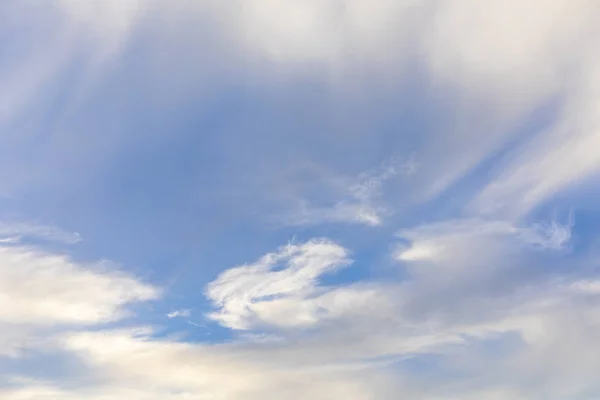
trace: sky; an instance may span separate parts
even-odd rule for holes
[[[600,233],[600,3],[594,0],[61,0],[50,1],[4,0],[0,6],[0,398],[6,400],[266,400],[283,398],[291,400],[594,400],[600,398]]]

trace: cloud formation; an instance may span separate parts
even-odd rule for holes
[[[342,312],[314,322],[312,333],[299,336],[292,330],[280,330],[276,336],[260,338],[251,336],[223,344],[195,343],[160,337],[151,329],[125,329],[59,334],[60,347],[83,362],[100,383],[71,390],[43,382],[5,390],[6,396],[45,396],[108,398],[126,394],[134,399],[185,398],[261,399],[273,395],[286,395],[293,399],[311,396],[321,399],[334,399],[341,395],[351,399],[395,398],[399,394],[424,399],[450,399],[459,396],[488,399],[505,398],[510,395],[532,398],[556,399],[580,396],[596,387],[592,378],[597,351],[589,346],[591,335],[597,334],[594,309],[600,299],[597,281],[592,278],[557,281],[549,276],[539,278],[536,284],[528,284],[519,279],[511,279],[512,288],[498,291],[447,292],[448,298],[430,290],[431,277],[415,273],[410,281],[366,286],[327,288],[326,293],[353,289],[371,293]],[[301,271],[306,263],[317,268],[327,250],[342,251],[333,244],[310,242],[292,249],[266,255],[263,260],[295,258]],[[283,293],[298,302],[313,300],[304,298],[307,286],[291,278]],[[252,266],[227,270],[229,288],[248,281],[247,274]],[[437,360],[428,371],[419,373],[410,367],[410,361],[435,355]],[[465,259],[456,247],[456,257],[435,260],[441,270]],[[288,328],[289,314],[271,314],[270,325]],[[453,274],[454,279],[464,278],[468,284],[488,286],[487,276],[480,276],[475,283],[469,274]],[[484,253],[469,256],[479,261],[479,268],[491,268]],[[267,278],[262,281],[268,286],[283,284],[286,280]],[[482,247],[491,238],[473,239],[473,246]],[[554,250],[522,248],[519,253]],[[502,347],[503,354],[493,353],[493,345]],[[260,332],[265,325],[253,325],[251,329]],[[343,302],[338,298],[333,304],[343,309]],[[495,228],[482,236],[496,235]],[[318,245],[325,246],[319,251],[310,252]],[[462,377],[449,380],[443,374]],[[521,380],[518,376],[528,376],[533,380]],[[578,345],[582,339],[589,345]]]
[[[597,206],[588,200],[595,197],[600,166],[598,116],[600,8],[595,0],[271,0],[171,2],[160,0],[61,1],[41,7],[10,1],[0,6],[0,38],[10,45],[0,59],[0,207],[10,204],[24,214],[60,214],[69,226],[91,230],[105,243],[57,251],[56,245],[82,245],[80,235],[33,223],[0,223],[0,376],[0,397],[10,400],[212,399],[231,400],[293,399],[551,400],[599,398],[600,279],[597,269]],[[81,261],[116,248],[134,260],[148,260],[152,285],[113,263]],[[204,316],[209,338],[182,331],[176,322],[193,314]],[[193,264],[182,286],[161,282],[179,264]],[[115,233],[128,225],[139,228],[123,245]],[[156,231],[157,243],[132,246],[150,231]],[[304,239],[279,246],[296,229]],[[263,256],[244,265],[248,249]],[[109,215],[111,219],[100,233],[92,229]],[[234,223],[228,226],[218,217],[232,212]],[[225,193],[240,195],[225,205]],[[555,217],[568,209],[566,222]]]
[[[318,310],[315,305],[309,305],[302,300],[318,294],[317,280],[321,275],[333,272],[350,263],[347,250],[327,240],[315,240],[302,244],[290,244],[282,248],[277,252],[267,254],[255,263],[227,270],[208,286],[207,295],[221,310],[210,316],[225,326],[235,329],[248,329],[254,325],[264,323],[292,327],[310,325],[315,321]]]
[[[36,224],[34,223],[11,223],[5,222],[0,224],[0,236],[5,237],[5,242],[18,242],[25,238],[30,238],[40,239],[52,242],[62,242],[68,244],[76,244],[82,240],[81,236],[75,232],[67,232],[53,226]]]
[[[127,306],[133,303],[147,301],[158,298],[160,293],[159,289],[143,283],[124,272],[118,270],[108,263],[78,263],[66,255],[45,250],[29,245],[9,241],[0,245],[0,325],[2,332],[0,336],[0,354],[15,356],[31,346],[35,347],[42,341],[45,332],[76,327],[92,326],[117,321],[127,315]],[[34,227],[24,224],[5,225],[7,231],[35,235],[39,233],[40,237],[60,240],[73,238],[58,229]]]
[[[391,181],[395,178],[414,174],[417,168],[416,163],[411,160],[404,162],[392,160],[371,171],[361,173],[356,179],[346,179],[336,176],[330,177],[315,188],[310,186],[308,192],[322,191],[329,194],[326,196],[320,195],[313,199],[303,197],[302,193],[285,196],[284,202],[290,202],[291,206],[286,208],[282,215],[276,218],[284,224],[294,226],[308,226],[334,223],[361,224],[374,227],[382,224],[384,220],[391,212],[389,208],[382,200],[384,187],[389,186]],[[323,171],[319,170],[315,173],[325,175]]]

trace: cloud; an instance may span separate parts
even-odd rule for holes
[[[428,400],[464,398],[503,399],[510,395],[530,399],[557,399],[582,395],[596,386],[592,371],[597,367],[597,348],[577,344],[581,339],[589,344],[598,332],[594,310],[599,300],[596,278],[574,279],[564,282],[543,278],[535,285],[524,284],[519,279],[512,280],[513,290],[500,292],[488,291],[466,295],[463,291],[454,295],[471,300],[461,303],[459,309],[447,309],[448,298],[440,298],[429,292],[426,279],[415,275],[411,281],[384,285],[380,283],[368,286],[375,294],[351,305],[351,312],[334,315],[334,323],[318,324],[311,334],[297,336],[297,331],[282,330],[274,340],[257,340],[243,337],[228,343],[193,343],[157,336],[158,332],[145,328],[66,333],[60,336],[59,345],[82,362],[97,385],[87,385],[72,389],[49,383],[44,386],[26,384],[7,393],[13,396],[46,391],[57,397],[113,398],[127,393],[132,399],[183,398],[261,399],[270,396],[288,396],[293,399],[310,397],[326,400],[342,397],[355,400],[395,399],[399,395]],[[284,280],[256,273],[259,262],[245,267],[233,267],[228,284],[261,295],[264,291],[254,289],[257,281],[268,287],[283,285]],[[316,244],[283,248],[264,257],[263,264],[271,267],[278,261],[303,259],[295,265],[309,263],[318,269],[319,257],[306,255]],[[433,354],[440,360],[428,371],[414,371],[403,363]],[[291,298],[314,285],[291,278],[280,292]],[[410,304],[429,297],[426,312],[411,313]],[[490,352],[497,340],[518,340],[503,348],[501,355]],[[320,256],[334,250],[331,243],[320,242]],[[341,286],[327,289],[328,293],[350,288]],[[480,257],[480,268],[486,268],[488,260]],[[496,234],[497,228],[492,226],[487,234]],[[475,237],[473,246],[484,243]],[[450,381],[444,377],[445,372],[454,378]],[[442,267],[451,261],[439,260]],[[260,331],[261,325],[254,325],[253,329]]]
[[[11,198],[22,191],[48,184],[61,179],[60,166],[74,158],[74,154],[64,150],[63,139],[68,129],[64,126],[55,130],[49,120],[62,119],[75,104],[80,104],[84,93],[97,81],[109,61],[117,55],[116,48],[124,44],[126,37],[125,28],[114,21],[130,20],[130,16],[124,14],[128,0],[107,6],[108,2],[92,1],[83,6],[77,2],[62,0],[52,4],[36,7],[14,2],[3,4],[1,22],[6,31],[20,30],[23,25],[29,26],[28,33],[16,42],[19,51],[12,51],[3,56],[0,71],[0,82],[4,89],[0,97],[0,136],[5,144],[1,152],[3,160],[0,164],[3,171],[12,171],[2,174],[1,196]],[[70,90],[58,109],[52,106],[56,92],[64,91],[66,82],[78,82],[77,89]],[[45,138],[43,147],[36,146],[42,136]],[[77,73],[70,75],[74,65],[78,65]],[[79,141],[80,136],[71,136],[72,142]],[[19,130],[18,138],[11,133]],[[64,79],[67,73],[73,81]]]
[[[474,216],[483,211],[495,219],[523,216],[559,190],[598,172],[596,157],[589,149],[595,148],[594,111],[597,61],[592,54],[598,39],[596,4],[588,0],[553,0],[541,6],[538,1],[493,1],[484,5],[462,0],[435,1],[377,1],[376,5],[366,6],[359,1],[313,2],[274,1],[247,2],[243,5],[207,7],[220,20],[233,53],[245,59],[261,60],[256,78],[268,82],[275,80],[284,86],[316,78],[333,98],[332,114],[342,108],[347,127],[359,126],[365,116],[353,108],[355,96],[377,102],[379,92],[392,93],[401,98],[400,86],[407,80],[415,80],[419,92],[426,100],[426,112],[433,126],[418,133],[422,141],[400,133],[389,153],[393,155],[416,154],[420,166],[413,178],[394,186],[402,203],[433,199],[472,174],[483,173],[496,179],[476,183],[468,190],[481,191],[469,209]],[[330,203],[315,201],[308,196],[296,196],[294,211],[282,218],[291,224],[304,225],[342,221],[377,226],[390,210],[384,198],[373,198],[369,201],[358,200],[345,190],[353,184],[348,184]],[[351,157],[364,157],[364,149],[351,147],[352,143],[380,143],[388,138],[369,125],[358,139],[349,133],[344,143]],[[559,120],[555,125],[554,116],[547,116],[549,127],[534,126],[535,133],[522,128],[552,103]],[[419,65],[418,75],[405,71],[407,66]],[[373,113],[366,117],[375,120],[379,114]],[[272,77],[287,76],[283,82]],[[567,166],[561,166],[564,159],[570,160]]]
[[[600,158],[593,150],[600,142],[597,105],[600,100],[600,77],[597,73],[598,59],[586,59],[580,73],[566,94],[565,106],[558,118],[557,123],[546,131],[542,132],[528,143],[510,153],[502,171],[486,186],[474,201],[473,207],[480,212],[497,213],[519,216],[525,215],[563,189],[571,188],[586,178],[597,175],[600,170]]]
[[[552,0],[540,8],[537,1],[493,1],[484,6],[462,0],[444,1],[378,0],[374,6],[355,0],[325,2],[284,0],[254,1],[240,3],[188,2],[175,7],[161,0],[91,1],[83,5],[76,1],[64,0],[44,14],[62,44],[55,50],[47,51],[47,35],[36,31],[23,58],[14,60],[14,68],[4,74],[12,86],[6,103],[19,110],[33,109],[34,95],[68,71],[76,60],[85,59],[83,78],[66,94],[69,113],[65,114],[60,133],[48,133],[52,138],[36,160],[26,165],[6,165],[4,170],[21,170],[19,178],[7,176],[3,183],[7,192],[66,178],[60,172],[78,162],[86,162],[90,168],[77,169],[86,174],[113,154],[132,145],[129,140],[145,143],[152,132],[134,135],[99,124],[102,135],[63,132],[87,132],[72,115],[83,115],[88,100],[99,93],[88,89],[103,76],[129,64],[127,57],[121,57],[130,44],[141,50],[151,41],[153,52],[136,52],[148,68],[145,88],[151,88],[152,97],[173,105],[186,100],[192,90],[194,98],[224,86],[224,81],[255,82],[287,88],[315,78],[333,98],[337,109],[344,109],[350,127],[357,126],[366,115],[355,112],[352,103],[357,96],[377,103],[382,86],[396,95],[402,82],[416,79],[439,123],[422,134],[424,146],[401,134],[388,155],[418,154],[419,172],[409,184],[396,186],[412,200],[437,196],[488,159],[495,156],[520,133],[514,132],[534,110],[552,100],[578,103],[581,91],[594,79],[595,62],[590,55],[596,39],[595,3],[588,0]],[[336,220],[377,226],[389,210],[382,199],[360,200],[345,192],[328,205],[300,198],[287,221],[299,226]],[[497,182],[486,190],[476,208],[488,209],[504,203],[503,196],[520,197],[509,193],[550,168],[539,166],[538,157],[517,160],[511,169],[520,171],[519,165],[529,164],[527,177],[515,177],[511,183],[502,184],[512,172],[501,173]],[[586,166],[564,169],[552,174],[555,185],[594,173],[594,155],[585,155]],[[377,143],[386,138],[367,123],[358,140],[345,141],[353,156],[363,155],[362,143]],[[534,182],[529,194],[516,202],[536,202],[555,190]],[[12,7],[14,16],[38,21],[39,15],[27,6]],[[593,137],[584,143],[571,145],[565,154],[575,154],[578,148],[593,148]],[[219,62],[229,65],[227,75],[213,80],[212,70],[222,71]],[[72,142],[82,143],[77,154],[59,151]],[[32,150],[15,142],[8,151],[26,154]],[[514,204],[509,200],[502,208],[521,209],[523,213],[532,206]],[[270,143],[269,136],[255,135],[252,141]],[[41,119],[48,107],[38,104],[35,109]],[[409,72],[416,63],[422,72],[415,78]],[[132,122],[133,114],[118,114],[119,118]],[[313,137],[321,135],[320,130],[302,134]],[[19,112],[7,112],[13,122]],[[96,144],[84,151],[83,142]],[[117,120],[114,114],[99,121]],[[145,110],[144,115],[153,114],[159,110]],[[211,54],[207,57],[195,57],[191,54]],[[214,66],[205,59],[216,60]]]
[[[7,399],[262,399],[266,398],[375,400],[384,399],[532,399],[597,398],[600,349],[598,345],[600,288],[593,254],[573,254],[574,222],[538,221],[534,211],[558,194],[599,173],[598,107],[598,4],[592,0],[392,1],[251,0],[242,2],[186,2],[175,7],[167,1],[65,1],[36,11],[26,5],[2,6],[2,25],[25,18],[32,29],[30,41],[2,64],[0,105],[2,194],[10,197],[24,187],[39,190],[75,172],[89,175],[91,158],[106,168],[106,156],[133,144],[146,144],[151,131],[129,116],[137,106],[145,116],[170,113],[153,104],[140,105],[142,97],[171,107],[193,97],[195,107],[227,80],[277,92],[276,100],[252,99],[252,114],[264,101],[268,121],[257,128],[250,121],[239,136],[226,136],[247,158],[242,167],[263,159],[272,170],[281,148],[263,128],[273,129],[273,115],[298,104],[291,100],[299,87],[323,86],[324,101],[313,94],[295,117],[317,114],[324,119],[348,118],[328,126],[336,134],[302,126],[289,147],[303,159],[317,147],[311,137],[332,136],[323,156],[330,164],[292,181],[282,189],[285,206],[278,223],[303,227],[334,223],[412,225],[400,230],[394,256],[402,275],[350,285],[322,284],[323,277],[350,265],[350,250],[327,238],[283,246],[250,264],[234,266],[209,283],[204,292],[216,310],[207,317],[231,331],[232,341],[204,342],[174,338],[155,328],[116,329],[133,305],[158,299],[161,291],[106,263],[82,263],[68,255],[27,245],[27,239],[74,243],[79,236],[50,227],[22,224],[0,225],[0,366],[12,370],[12,364],[50,355],[76,364],[77,372],[61,370],[58,378],[1,381],[0,396]],[[137,78],[143,65],[146,91],[137,93],[126,112],[103,112],[97,83],[120,67]],[[400,113],[405,82],[414,83],[419,93],[410,103],[425,102],[425,128],[404,124],[386,136],[388,114]],[[387,166],[351,179],[352,173],[326,173],[326,168],[369,164],[369,154],[416,154],[419,164]],[[557,105],[541,124],[528,125],[529,117],[549,103]],[[416,205],[414,213],[388,222],[400,204]],[[189,310],[173,310],[166,317],[187,317]],[[292,125],[285,117],[284,138],[290,139]],[[361,268],[371,268],[367,260],[354,261]],[[419,216],[443,203],[442,210]],[[122,53],[132,43],[136,53]],[[68,109],[55,114],[57,103]],[[278,196],[267,189],[260,196]],[[226,252],[236,250],[228,239]],[[282,99],[283,109],[272,107]]]
[[[572,121],[559,129],[572,132],[577,126],[593,133],[593,89],[598,62],[592,57],[598,39],[596,3],[588,0],[552,0],[543,4],[535,0],[492,1],[481,4],[466,0],[432,1],[377,1],[373,5],[351,0],[335,2],[273,0],[245,2],[243,6],[212,8],[229,32],[230,46],[249,57],[261,57],[268,62],[260,64],[268,74],[282,71],[300,81],[307,75],[322,77],[336,94],[336,106],[349,105],[352,92],[367,97],[373,93],[361,83],[371,87],[388,86],[414,78],[432,83],[421,88],[431,100],[432,112],[440,108],[434,130],[422,132],[426,145],[419,147],[420,173],[409,195],[420,199],[438,195],[490,158],[501,156],[508,146],[521,139],[520,127],[535,111],[551,102],[558,103]],[[562,136],[567,143],[541,132],[538,140],[487,190],[480,207],[485,208],[499,204],[504,208],[518,207],[522,213],[571,178],[583,177],[596,170],[594,155],[585,149],[596,148],[592,134]],[[357,207],[347,207],[342,204],[329,216],[347,219],[350,214],[368,224],[377,224],[376,213]],[[555,169],[564,156],[574,158],[571,167]],[[416,145],[408,139],[399,141],[398,152]],[[407,66],[419,65],[421,73],[414,77],[406,71]],[[547,157],[552,146],[558,151],[552,160]],[[590,108],[590,117],[582,116],[580,110]],[[589,123],[577,124],[580,118],[590,119]],[[518,196],[522,189],[530,192],[525,196]],[[502,183],[514,174],[519,173],[506,184]],[[326,212],[317,209],[320,220]],[[364,135],[375,135],[371,130]],[[352,91],[358,85],[362,90]]]
[[[260,70],[269,82],[277,81],[280,70],[287,71],[285,75],[300,80],[308,73],[328,77],[327,81],[341,94],[335,101],[342,102],[350,87],[359,82],[384,80],[383,85],[402,80],[402,65],[420,64],[427,80],[433,80],[432,93],[455,89],[458,108],[444,103],[445,108],[456,111],[454,121],[438,131],[427,133],[429,146],[423,150],[425,174],[433,192],[441,190],[501,147],[511,135],[515,123],[548,97],[562,94],[564,84],[570,84],[583,72],[570,66],[589,62],[588,50],[594,45],[595,3],[588,0],[551,0],[540,8],[537,1],[493,1],[484,6],[462,0],[452,0],[443,2],[406,0],[400,1],[378,0],[374,6],[355,0],[323,2],[315,1],[276,0],[221,4],[210,1],[187,3],[174,7],[166,1],[91,1],[82,6],[78,1],[63,0],[47,14],[66,38],[57,51],[44,52],[47,35],[37,34],[28,58],[16,63],[15,71],[22,71],[23,79],[6,79],[11,82],[42,82],[25,91],[26,83],[16,85],[10,96],[12,100],[25,93],[34,93],[69,67],[71,61],[84,49],[92,65],[96,59],[123,61],[119,57],[129,43],[145,43],[149,30],[162,40],[154,40],[153,55],[170,55],[166,48],[174,36],[181,42],[171,50],[187,51],[198,46],[212,54],[210,48],[198,38],[208,35],[219,43],[221,51],[215,55],[226,61],[234,60],[246,70]],[[152,84],[163,88],[162,82],[171,82],[178,73],[192,80],[191,70],[198,76],[205,77],[206,59],[187,57],[179,63],[156,71]],[[29,7],[19,5],[13,13],[20,18],[37,15]],[[490,124],[471,118],[481,110]],[[102,72],[110,71],[105,62],[90,68]],[[34,65],[45,65],[39,72],[25,73]],[[149,68],[158,60],[149,57]],[[173,93],[160,93],[170,99]],[[257,57],[267,61],[253,63]],[[209,21],[219,21],[219,25],[211,25]],[[237,76],[248,74],[236,71]],[[34,79],[39,74],[47,77]]]
[[[159,290],[138,280],[106,263],[97,263],[85,264],[74,261],[69,256],[14,243],[2,243],[0,247],[0,333],[0,354],[16,356],[23,350],[39,346],[44,333],[71,327],[92,326],[119,320],[127,315],[127,306],[134,303],[156,299],[159,295]]]
[[[484,188],[475,200],[470,210],[475,214],[482,212],[508,218],[523,216],[558,191],[598,171],[597,158],[587,150],[595,145],[595,89],[597,62],[592,49],[599,39],[597,27],[597,4],[587,0],[575,1],[552,0],[543,4],[537,1],[494,1],[483,4],[467,1],[446,1],[437,9],[431,24],[432,31],[425,34],[427,62],[433,76],[457,88],[458,101],[469,116],[462,122],[460,110],[456,110],[455,119],[461,122],[447,131],[448,141],[442,139],[449,156],[460,154],[460,159],[456,158],[446,165],[448,172],[456,171],[461,176],[485,161],[499,158],[490,172],[491,182],[484,182]],[[523,129],[534,113],[550,103],[558,104],[557,110],[542,118],[549,118],[548,125]],[[490,124],[478,122],[477,114],[482,115]],[[449,140],[456,142],[456,148]]]
[[[512,222],[500,220],[472,219],[449,220],[399,231],[398,236],[409,243],[400,244],[397,249],[396,258],[401,261],[412,262],[424,261],[439,262],[458,261],[464,264],[470,258],[479,263],[483,257],[494,258],[496,254],[508,254],[512,251],[523,252],[523,246],[535,247],[547,250],[562,250],[567,246],[571,235],[572,223],[565,225],[552,221],[548,223],[538,222],[527,225],[518,225]],[[472,246],[475,242],[479,246]]]
[[[336,399],[340,396],[353,400],[395,399],[399,395],[427,400],[465,398],[503,399],[511,393],[530,399],[557,399],[579,395],[596,387],[590,371],[596,370],[597,350],[577,343],[591,343],[598,331],[594,309],[600,300],[597,277],[566,276],[557,281],[552,273],[538,274],[535,285],[515,274],[508,264],[520,260],[537,263],[543,260],[525,255],[557,251],[554,246],[539,246],[539,240],[531,241],[526,228],[516,228],[506,223],[467,220],[414,228],[402,234],[415,242],[429,241],[443,244],[447,250],[432,258],[404,257],[401,262],[415,264],[407,280],[319,287],[318,280],[324,273],[333,272],[349,263],[348,250],[325,239],[284,246],[253,263],[228,269],[207,286],[206,293],[221,310],[209,316],[227,327],[275,335],[265,339],[242,336],[224,343],[194,342],[163,336],[159,330],[144,327],[62,330],[52,335],[44,347],[80,362],[79,375],[39,382],[21,381],[1,389],[6,398],[75,398],[108,399],[126,395],[133,399],[182,398],[260,399],[270,397]],[[507,280],[511,289],[493,290],[488,275],[453,273],[466,261],[474,268],[497,271],[495,278]],[[460,291],[447,291],[453,284],[431,285],[433,275],[419,273],[418,269],[424,261],[435,263],[439,275],[462,282]],[[439,360],[426,371],[414,371],[409,364],[433,355]],[[500,355],[489,351],[502,340],[513,340]],[[136,299],[113,295],[115,302],[125,304]],[[552,392],[544,391],[547,379],[553,379]],[[546,354],[560,355],[560,362],[547,359]],[[63,323],[71,317],[56,317],[56,323]],[[116,304],[103,297],[98,303]],[[92,318],[90,323],[97,324],[105,320]],[[58,294],[48,293],[46,298],[59,298]],[[136,300],[151,299],[140,294]],[[448,382],[447,374],[457,377]]]
[[[220,310],[210,316],[225,326],[237,329],[248,329],[254,325],[263,323],[289,327],[308,325],[314,322],[317,310],[312,307],[305,309],[301,300],[318,293],[317,280],[322,275],[333,272],[349,264],[348,250],[327,240],[313,240],[302,244],[290,244],[281,248],[277,252],[267,254],[253,264],[236,267],[223,272],[217,279],[208,285],[206,295]]]
[[[67,232],[53,226],[43,225],[32,223],[12,223],[4,222],[0,224],[0,236],[6,237],[6,242],[17,242],[29,238],[40,239],[51,242],[62,242],[68,244],[76,244],[82,240],[81,236],[75,232]]]
[[[390,389],[390,384],[360,367],[343,369],[295,367],[293,363],[269,360],[269,349],[261,350],[256,355],[248,354],[244,345],[207,346],[154,340],[138,333],[125,331],[113,331],[101,333],[78,334],[65,338],[65,346],[75,352],[88,365],[101,370],[107,382],[94,391],[110,398],[123,391],[139,396],[134,398],[154,398],[156,394],[171,398],[188,398],[259,399],[274,395],[286,395],[293,400],[309,397],[322,399],[334,399],[340,396],[354,400],[371,399],[376,395]]]
[[[110,321],[120,318],[124,311],[121,307],[131,302],[149,300],[157,297],[158,293],[154,288],[141,284],[136,280],[122,273],[109,271],[103,272],[99,269],[101,265],[87,267],[71,261],[68,257],[39,251],[29,248],[1,247],[0,251],[1,265],[0,271],[1,281],[0,321],[23,324],[92,324]]]
[[[39,101],[39,92],[50,87],[52,81],[60,78],[82,52],[89,56],[83,65],[88,73],[118,54],[118,50],[127,40],[144,1],[126,0],[121,2],[109,1],[92,1],[85,4],[69,0],[61,0],[55,4],[33,8],[24,4],[6,4],[1,7],[6,11],[3,19],[8,27],[15,25],[15,20],[29,23],[32,29],[21,51],[8,58],[9,68],[3,68],[0,75],[0,80],[6,81],[6,89],[3,93],[3,105],[0,115],[0,123],[5,126]],[[82,46],[94,45],[83,52]],[[45,18],[39,18],[42,13]]]
[[[191,310],[186,309],[182,309],[180,310],[176,310],[169,312],[166,316],[171,319],[173,318],[182,317],[189,317],[191,314]]]
[[[369,226],[379,226],[390,212],[382,200],[384,192],[384,186],[389,185],[390,181],[399,176],[408,176],[415,173],[417,166],[414,160],[403,162],[392,160],[371,171],[361,173],[357,178],[352,180],[335,177],[324,179],[324,188],[309,188],[309,191],[322,191],[331,192],[331,195],[323,197],[318,195],[310,197],[292,196],[291,203],[296,205],[277,218],[285,224],[295,226],[306,226],[330,223],[339,223],[362,224]]]

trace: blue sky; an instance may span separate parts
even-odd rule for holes
[[[596,201],[600,188],[600,60],[598,56],[600,7],[593,0],[196,0],[59,0],[51,2],[5,1],[0,5],[0,368],[0,398],[10,400],[212,399],[423,400],[591,400],[600,397],[596,371],[600,368],[600,273],[598,269],[600,212]]]

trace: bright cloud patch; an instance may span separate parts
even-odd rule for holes
[[[507,256],[512,252],[517,253],[521,251],[523,246],[549,250],[560,250],[567,246],[571,233],[571,225],[562,225],[556,222],[546,223],[536,223],[529,226],[520,226],[504,221],[489,221],[477,219],[467,219],[465,220],[452,220],[401,231],[398,235],[411,244],[399,245],[396,254],[396,258],[401,261],[412,262],[419,261],[446,262],[450,260],[460,261],[465,267],[470,259],[480,262],[483,257],[493,259],[496,254]]]
[[[17,355],[19,351],[38,346],[43,332],[79,326],[87,326],[116,321],[127,315],[127,306],[133,303],[156,299],[159,295],[159,289],[143,283],[125,273],[117,271],[107,263],[87,264],[77,263],[68,256],[37,249],[30,246],[9,244],[0,245],[0,337],[0,354]]]
[[[148,300],[156,298],[158,293],[154,288],[141,284],[133,278],[119,273],[103,272],[96,266],[97,272],[90,268],[77,264],[63,256],[37,252],[28,248],[6,248],[0,248],[0,321],[25,324],[51,324],[58,323],[91,324],[110,321],[121,317],[124,305],[131,302]]]
[[[317,319],[317,310],[314,305],[303,302],[306,298],[318,294],[317,281],[321,275],[333,272],[349,263],[347,250],[327,240],[314,240],[301,245],[291,244],[281,248],[278,252],[265,255],[255,263],[234,268],[223,273],[208,286],[207,295],[221,310],[217,313],[212,314],[212,318],[229,327],[236,329],[247,329],[256,324],[264,323],[285,326],[296,326],[309,325]]]

